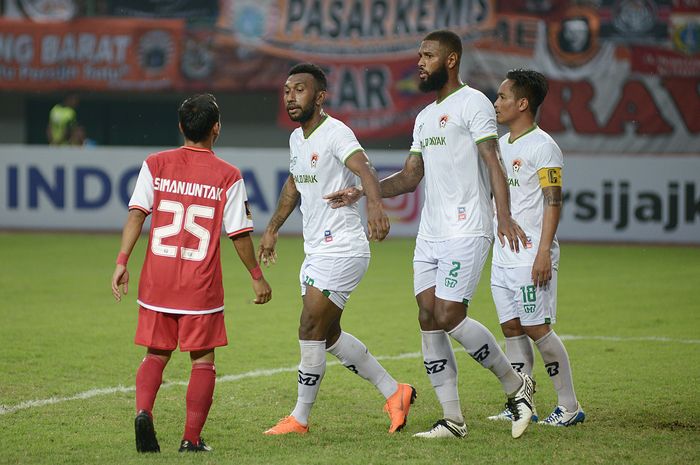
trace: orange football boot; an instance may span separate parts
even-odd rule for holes
[[[393,433],[401,430],[406,425],[407,419],[411,404],[413,404],[417,395],[415,388],[408,384],[400,384],[399,382],[397,390],[393,395],[388,398],[384,406],[384,409],[389,415],[391,422],[389,433]]]
[[[299,423],[294,417],[290,415],[281,419],[276,425],[266,431],[262,434],[269,435],[280,435],[292,433],[301,434],[306,434],[308,431],[308,426],[305,426]]]

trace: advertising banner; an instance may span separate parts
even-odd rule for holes
[[[179,69],[181,40],[185,26],[181,20],[109,19],[79,19],[67,22],[35,23],[0,18],[0,90],[35,90],[81,89],[97,90],[134,89],[143,90],[170,89],[179,85],[180,75]]]
[[[558,236],[561,240],[693,244],[700,244],[700,156],[660,156],[646,155],[625,157],[603,155],[589,156],[565,156],[564,177],[564,204]],[[151,148],[79,149],[46,147],[0,146],[0,229],[24,229],[90,231],[119,231],[127,214],[127,206],[141,165]],[[216,150],[217,155],[239,167],[243,175],[257,234],[261,233],[275,209],[279,193],[288,175],[289,160],[287,151],[279,149],[247,149],[223,148]],[[424,193],[421,186],[414,192],[383,201],[391,223],[390,237],[414,237],[417,232]],[[382,178],[402,169],[407,151],[381,151],[368,154]],[[301,217],[297,208],[280,231],[284,234],[301,234]]]

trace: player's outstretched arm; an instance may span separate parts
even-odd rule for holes
[[[293,211],[299,201],[300,195],[295,185],[292,175],[290,174],[281,191],[277,207],[267,226],[261,238],[258,253],[258,260],[267,266],[276,262],[277,256],[275,249],[279,230],[289,216]]]
[[[142,211],[137,209],[131,209],[129,213],[123,229],[120,250],[117,260],[117,264],[113,273],[111,284],[112,294],[117,302],[121,302],[121,297],[120,286],[125,296],[128,292],[129,274],[127,268],[127,261],[140,234],[147,214]]]
[[[272,290],[264,277],[255,256],[255,252],[252,240],[249,233],[245,232],[231,238],[239,258],[251,275],[252,281],[252,286],[256,296],[254,300],[254,304],[264,304],[271,300],[272,296]]]
[[[364,187],[364,192],[367,198],[368,216],[367,224],[368,228],[368,235],[371,240],[381,241],[388,235],[390,227],[390,222],[384,210],[381,198],[379,182],[376,171],[364,151],[358,150],[347,159],[345,163],[348,168],[355,174],[360,177],[361,182]]]
[[[497,139],[490,139],[482,142],[477,145],[479,153],[486,164],[488,169],[491,188],[496,205],[497,217],[497,236],[502,247],[505,246],[505,241],[507,241],[511,249],[516,252],[519,252],[519,246],[518,239],[524,246],[527,241],[525,233],[511,216],[509,188],[507,182],[507,177],[501,156]]]
[[[415,191],[423,177],[424,173],[424,168],[422,156],[416,153],[410,153],[406,160],[402,170],[385,178],[380,181],[381,198],[387,198]],[[357,187],[349,188],[331,193],[322,197],[327,200],[332,208],[337,208],[350,205],[360,199],[365,193],[363,187]]]
[[[535,260],[533,264],[531,276],[534,284],[539,287],[545,286],[552,278],[551,246],[554,239],[560,218],[562,203],[562,186],[553,185],[542,188],[544,196],[544,209],[541,234],[538,249]]]

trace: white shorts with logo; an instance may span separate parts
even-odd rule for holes
[[[352,291],[357,287],[368,268],[370,257],[339,257],[316,255],[307,255],[301,267],[300,273],[301,295],[305,296],[307,286],[313,286],[321,291],[337,306],[342,310],[347,302]]]
[[[472,298],[479,281],[481,273],[492,245],[489,237],[463,237],[437,242],[433,242],[420,239],[416,240],[413,264],[414,272],[414,294],[417,295],[427,289],[435,286],[435,296],[444,300],[468,303]]]
[[[492,264],[491,275],[491,289],[500,324],[519,317],[522,326],[531,326],[545,324],[554,324],[556,320],[557,286],[557,270],[553,269],[551,281],[544,287],[537,287],[533,284],[531,276],[531,266],[526,266],[511,268],[507,268]]]

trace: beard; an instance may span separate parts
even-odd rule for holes
[[[309,106],[305,107],[299,107],[300,111],[301,110],[299,115],[293,118],[288,109],[288,114],[291,120],[296,122],[303,123],[309,121],[313,117],[314,113],[314,106],[313,101]]]
[[[434,72],[429,74],[427,78],[419,82],[419,89],[425,93],[429,92],[436,91],[444,87],[448,80],[448,70],[446,64],[443,64],[443,66],[439,68]]]

